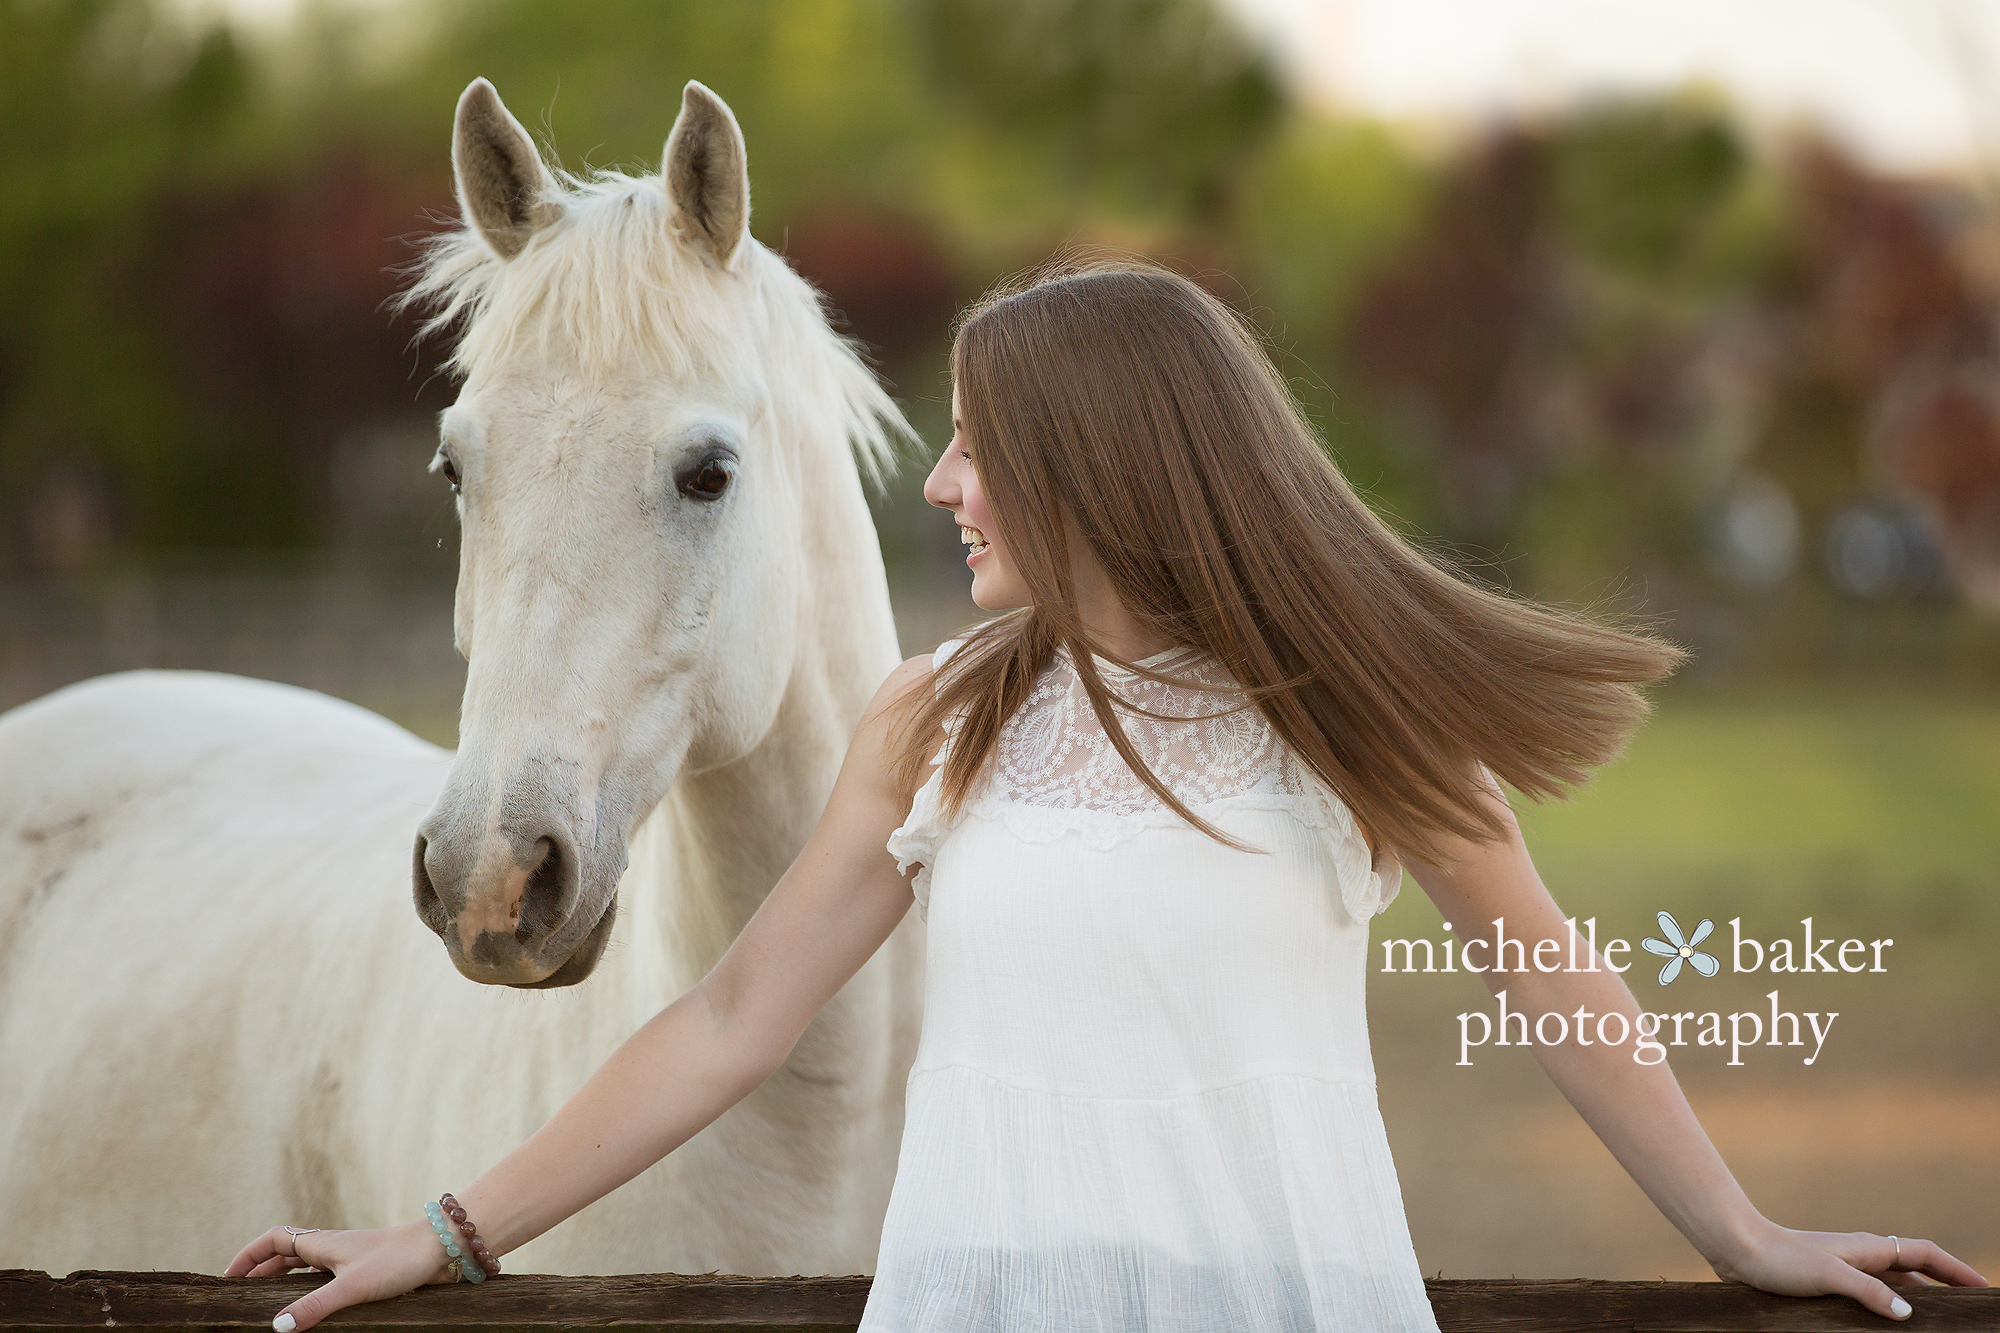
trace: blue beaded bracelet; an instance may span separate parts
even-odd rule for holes
[[[424,1207],[427,1218],[451,1261],[447,1266],[455,1280],[479,1284],[487,1280],[487,1275],[479,1263],[463,1247],[444,1215],[441,1205],[436,1201],[426,1201]]]

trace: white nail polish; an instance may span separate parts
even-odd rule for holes
[[[294,1333],[296,1322],[293,1316],[289,1313],[281,1313],[272,1320],[272,1325],[276,1333]]]
[[[1903,1319],[1909,1317],[1912,1308],[1909,1303],[1900,1296],[1892,1298],[1891,1313],[1896,1319]],[[284,1332],[289,1333],[289,1329]]]

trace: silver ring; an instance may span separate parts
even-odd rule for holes
[[[286,1225],[280,1228],[291,1236],[294,1242],[294,1251],[291,1257],[299,1257],[296,1246],[297,1239],[301,1236],[307,1234],[313,1234],[321,1230],[320,1228],[298,1228]]]
[[[1893,1236],[1889,1237],[1894,1248],[1894,1254],[1891,1267],[1892,1271],[1901,1271],[1900,1266],[1900,1245],[1897,1237]]]

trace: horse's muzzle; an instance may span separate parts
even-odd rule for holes
[[[591,895],[581,892],[581,869],[567,839],[552,831],[532,840],[508,837],[509,846],[527,845],[526,859],[510,854],[453,858],[421,832],[416,838],[412,869],[413,900],[419,920],[441,937],[456,969],[469,979],[487,984],[543,989],[576,984],[587,977],[601,957],[616,915],[615,884],[607,887],[602,908],[586,928],[579,919],[579,908],[587,912]],[[454,861],[463,866],[469,858],[477,867],[455,876],[442,872]]]

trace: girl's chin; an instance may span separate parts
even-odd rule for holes
[[[971,600],[982,610],[996,612],[1018,609],[1030,605],[1030,599],[1023,596],[1010,595],[995,586],[996,581],[990,578],[982,578],[976,571],[970,592]]]

